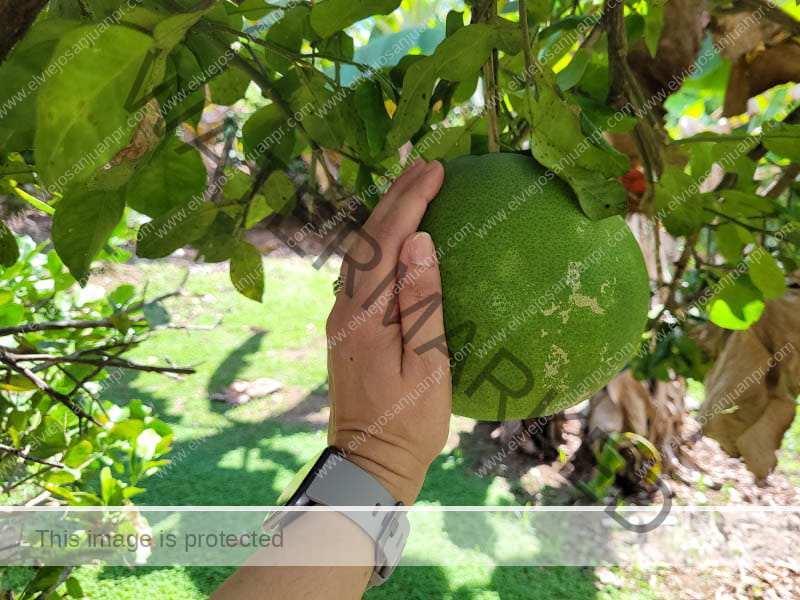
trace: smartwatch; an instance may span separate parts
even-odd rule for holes
[[[330,445],[315,459],[306,464],[295,476],[289,486],[279,497],[277,504],[284,506],[311,506],[318,505],[333,506],[402,506],[402,502],[395,500],[387,490],[371,475],[345,458],[346,453]],[[398,564],[410,531],[409,520],[404,511],[340,511],[346,516],[360,526],[375,543],[375,567],[368,587],[381,585],[391,574]],[[300,511],[276,511],[265,518],[264,530],[268,532],[283,528],[304,513]]]

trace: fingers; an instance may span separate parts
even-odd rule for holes
[[[393,276],[389,277],[388,286],[386,279],[395,270],[404,240],[417,230],[429,203],[440,189],[443,181],[444,171],[441,163],[435,162],[426,165],[423,161],[415,161],[395,183],[380,202],[366,223],[363,232],[365,236],[360,236],[350,255],[352,260],[362,264],[368,262],[375,254],[374,244],[370,244],[370,238],[379,246],[381,255],[380,262],[373,268],[356,271],[355,298],[360,303],[377,291],[378,295],[382,292],[391,288],[394,282]],[[357,268],[355,263],[350,263],[347,270],[353,270]],[[386,304],[378,305],[382,309]]]
[[[441,280],[433,242],[429,234],[421,232],[409,236],[403,245],[400,260],[409,267],[399,284],[400,288],[398,300],[404,348],[404,369],[421,363],[432,365],[434,369],[447,362],[448,358],[437,348],[442,348],[444,332]],[[413,350],[423,347],[431,348],[424,352],[418,353]],[[437,338],[441,339],[431,344]]]

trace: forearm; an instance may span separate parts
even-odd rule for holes
[[[212,595],[210,600],[242,600],[274,598],[346,600],[360,598],[365,590],[374,566],[375,544],[357,524],[345,516],[333,511],[305,513],[284,528],[282,547],[265,547],[254,554],[243,567],[239,569]]]

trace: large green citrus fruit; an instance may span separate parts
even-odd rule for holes
[[[454,383],[453,412],[481,420],[506,420],[535,417],[565,410],[597,391],[624,367],[636,348],[645,325],[649,302],[649,282],[644,260],[634,236],[619,216],[591,222],[583,213],[571,189],[534,160],[522,154],[504,153],[461,157],[446,164],[444,186],[431,204],[420,228],[432,234],[439,256],[443,290],[443,310]]]

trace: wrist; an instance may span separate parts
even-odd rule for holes
[[[378,481],[397,501],[401,501],[405,505],[412,506],[418,495],[425,477],[426,469],[416,474],[404,473],[388,468],[383,464],[362,453],[347,453],[346,459],[365,471]]]

